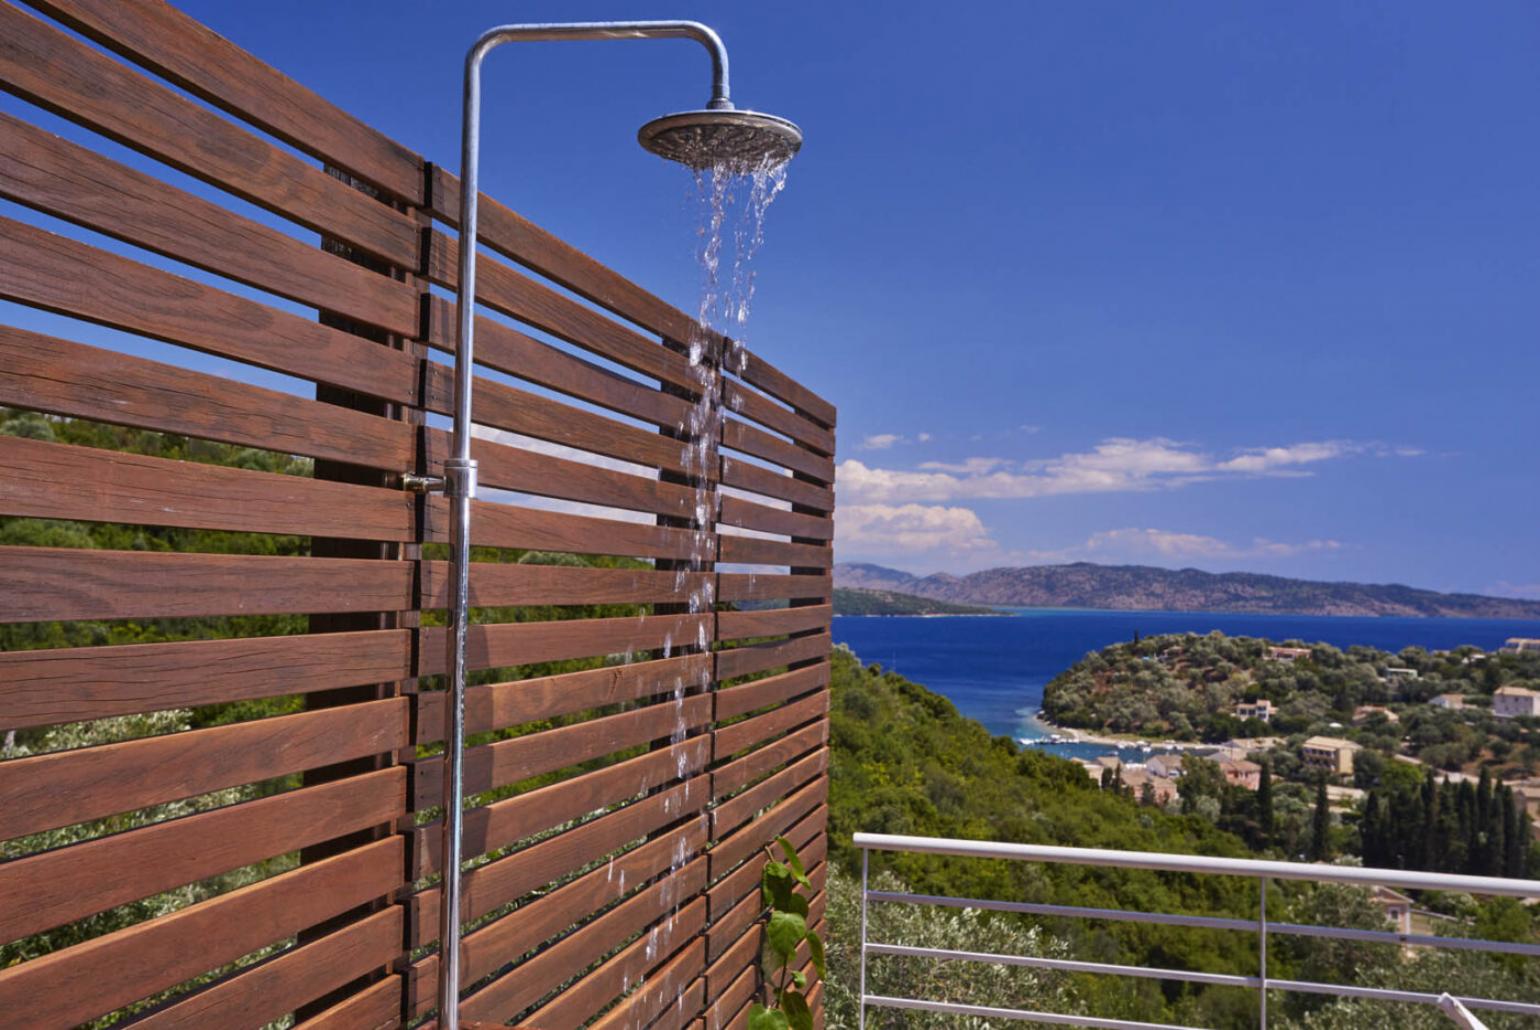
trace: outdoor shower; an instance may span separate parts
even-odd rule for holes
[[[695,169],[719,169],[733,175],[750,171],[762,164],[785,163],[799,150],[803,136],[795,124],[770,115],[735,109],[730,98],[728,54],[719,36],[710,27],[694,21],[640,21],[628,22],[505,25],[488,30],[474,44],[466,56],[463,87],[460,235],[452,456],[444,462],[442,488],[451,502],[451,552],[452,582],[448,644],[449,693],[444,806],[444,848],[438,990],[439,1026],[444,1030],[459,1029],[461,857],[466,646],[469,619],[470,511],[476,492],[476,463],[471,454],[480,124],[480,76],[482,63],[489,51],[507,42],[681,38],[695,40],[707,49],[712,59],[712,95],[705,109],[664,116],[642,126],[637,139],[648,151]]]

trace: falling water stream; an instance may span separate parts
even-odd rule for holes
[[[754,292],[752,260],[764,241],[764,219],[769,207],[786,183],[787,162],[765,162],[753,167],[719,165],[694,172],[693,204],[697,219],[697,254],[701,281],[696,333],[688,343],[689,370],[697,396],[676,428],[684,446],[682,464],[693,489],[689,559],[676,565],[675,593],[684,595],[689,616],[699,617],[694,641],[664,640],[663,657],[668,658],[678,645],[705,655],[711,645],[706,616],[714,607],[713,577],[704,574],[715,557],[711,526],[716,500],[709,485],[708,464],[715,452],[723,421],[718,384],[722,367],[741,373],[743,365],[743,340]],[[656,960],[661,941],[670,934],[683,900],[676,895],[675,876],[691,857],[685,834],[677,834],[662,900],[669,914],[650,931],[645,952],[649,963]],[[703,663],[698,678],[677,677],[673,694],[675,717],[670,743],[678,750],[676,777],[682,783],[689,771],[688,753],[681,747],[688,735],[686,696],[710,690],[710,666]],[[718,332],[728,339],[727,350],[718,355],[710,342]]]

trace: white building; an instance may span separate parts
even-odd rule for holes
[[[1498,689],[1493,696],[1493,714],[1500,718],[1529,717],[1540,717],[1540,692],[1520,687],[1506,686]]]

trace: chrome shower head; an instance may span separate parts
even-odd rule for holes
[[[733,173],[746,173],[762,166],[786,163],[797,153],[802,143],[802,132],[793,122],[768,114],[725,107],[665,115],[646,124],[638,131],[638,140],[644,148],[659,156],[697,170],[723,166]]]

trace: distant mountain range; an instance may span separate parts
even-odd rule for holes
[[[986,606],[959,604],[890,591],[844,588],[837,587],[833,593],[833,608],[836,615],[928,616],[933,615],[989,615],[1004,614]]]
[[[840,563],[834,569],[836,587],[899,592],[951,603],[1133,610],[1202,611],[1353,616],[1423,616],[1540,619],[1540,602],[1469,594],[1447,594],[1400,585],[1317,582],[1251,573],[1214,574],[1194,569],[1173,570],[1143,566],[1104,566],[1091,563],[995,568],[963,576],[940,573],[922,577],[872,564]]]

